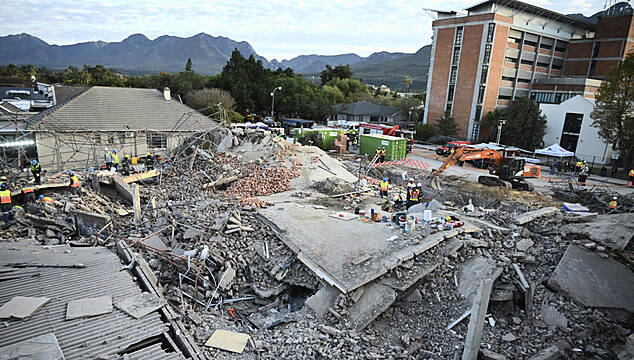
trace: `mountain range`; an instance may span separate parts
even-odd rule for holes
[[[129,74],[157,73],[161,71],[178,72],[183,70],[189,57],[192,61],[192,69],[198,73],[212,75],[218,73],[226,63],[234,49],[238,49],[244,57],[252,55],[268,69],[291,68],[298,74],[317,74],[324,69],[326,64],[333,66],[350,64],[356,76],[376,85],[384,83],[391,87],[400,88],[402,80],[407,74],[414,79],[411,89],[423,89],[426,79],[429,60],[429,46],[423,48],[414,54],[395,52],[376,52],[365,58],[353,53],[334,55],[301,55],[289,60],[269,60],[257,54],[248,42],[240,42],[221,36],[217,37],[202,33],[186,38],[165,35],[152,40],[141,34],[134,34],[119,42],[92,41],[68,45],[52,45],[34,36],[25,33],[0,37],[0,65],[13,64],[19,65],[30,64],[52,68],[64,68],[68,66],[101,65]]]

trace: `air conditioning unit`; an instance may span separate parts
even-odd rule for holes
[[[134,133],[132,132],[126,132],[125,135],[126,138],[130,138],[134,137]]]

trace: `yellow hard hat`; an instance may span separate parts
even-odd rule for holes
[[[151,153],[149,152],[148,151],[147,156],[151,156]]]

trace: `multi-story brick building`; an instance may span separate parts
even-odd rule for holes
[[[540,103],[558,104],[577,95],[592,98],[609,69],[620,61],[625,54],[634,48],[634,25],[632,15],[606,14],[595,23],[562,14],[515,0],[488,0],[466,9],[466,15],[453,12],[438,12],[438,19],[433,22],[433,37],[427,86],[427,97],[424,121],[431,124],[448,111],[455,118],[460,130],[459,136],[474,140],[478,138],[480,121],[490,110],[507,108],[515,98],[527,96]]]

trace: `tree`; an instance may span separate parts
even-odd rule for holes
[[[449,112],[445,112],[441,118],[437,119],[438,134],[445,136],[455,136],[458,131],[457,125],[455,119]]]
[[[403,83],[405,87],[406,92],[409,92],[409,89],[413,81],[413,79],[409,76],[405,76],[403,80]]]
[[[611,144],[620,151],[624,167],[629,171],[634,165],[634,53],[630,52],[617,66],[612,68],[598,90],[596,96],[595,108],[591,115],[593,119],[592,126],[599,129],[599,137]]]
[[[192,63],[191,58],[188,58],[187,62],[186,63],[185,71],[192,71]]]
[[[185,103],[191,107],[198,110],[221,103],[223,108],[227,110],[233,110],[236,104],[235,100],[228,91],[215,88],[205,88],[198,90],[192,90],[187,93],[185,97]]]
[[[415,126],[416,135],[415,133],[415,139],[421,141],[426,141],[434,135],[435,133],[434,127],[430,124],[419,124]]]
[[[328,84],[331,81],[335,79],[347,79],[352,78],[353,74],[349,64],[344,66],[345,65],[340,65],[333,68],[328,63],[325,70],[320,73],[321,84],[324,85]]]
[[[492,111],[488,112],[482,120],[480,124],[480,138],[485,139],[488,141],[492,141],[496,139],[497,128],[499,121],[503,116],[502,110],[496,108]]]
[[[546,130],[546,119],[539,108],[538,104],[527,97],[521,97],[513,102],[504,114],[506,122],[503,126],[501,136],[501,143],[514,146],[524,149],[532,151],[543,146],[543,140]]]

